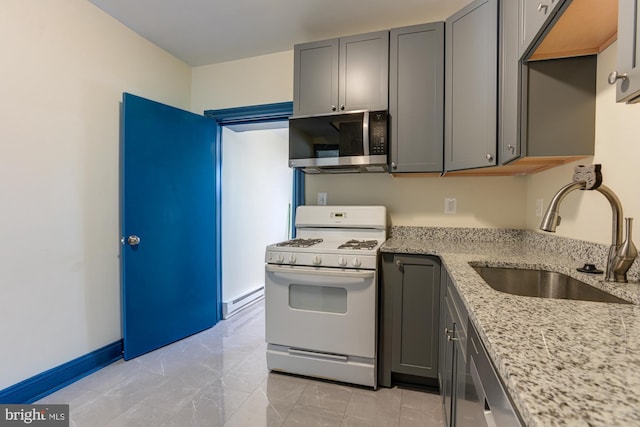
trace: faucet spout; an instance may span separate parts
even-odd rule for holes
[[[563,187],[555,194],[550,203],[544,216],[540,226],[541,230],[549,232],[555,232],[557,227],[560,223],[561,218],[559,214],[559,210],[560,204],[565,197],[571,192],[578,189],[582,189],[586,188],[586,181],[576,181],[568,184]]]
[[[595,188],[587,188],[587,181],[574,181],[562,187],[553,197],[541,222],[540,229],[544,231],[555,232],[557,227],[560,223],[559,207],[561,203],[566,196],[573,191],[579,189],[583,190],[588,189],[594,189],[600,193],[609,201],[612,211],[612,239],[607,262],[606,281],[627,282],[626,275],[627,271],[631,264],[628,261],[623,268],[618,260],[622,242],[622,236],[623,212],[621,202],[613,191],[605,185],[600,185]]]

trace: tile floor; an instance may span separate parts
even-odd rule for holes
[[[268,372],[265,359],[264,324],[264,303],[261,302],[208,330],[130,361],[119,361],[56,392],[36,403],[70,403],[70,425],[74,427],[120,427],[153,426],[182,427],[190,426],[227,427],[286,427],[299,426],[384,427],[443,426],[439,395],[405,388],[381,388],[376,390]]]

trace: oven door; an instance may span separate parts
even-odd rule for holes
[[[321,268],[293,266],[282,266],[267,264],[265,288],[266,338],[267,343],[295,348],[336,354],[375,358],[376,308],[377,283],[375,270],[347,270],[336,268]]]

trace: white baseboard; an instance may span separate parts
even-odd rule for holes
[[[264,285],[258,288],[250,291],[241,296],[234,299],[223,302],[223,319],[227,319],[235,314],[239,311],[260,300],[264,297]]]

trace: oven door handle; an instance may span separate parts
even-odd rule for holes
[[[338,269],[340,270],[326,269],[320,270],[312,268],[298,267],[284,267],[270,264],[266,264],[266,272],[271,272],[276,274],[297,275],[329,276],[333,276],[345,278],[357,278],[366,279],[375,277],[375,270],[350,270]]]

